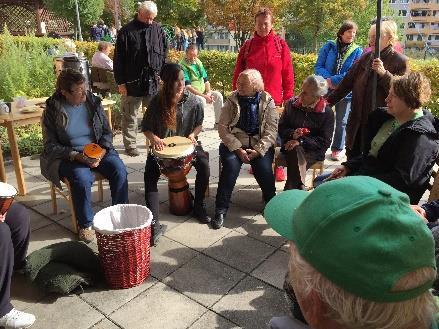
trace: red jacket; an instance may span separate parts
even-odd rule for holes
[[[274,100],[276,105],[280,105],[285,101],[294,96],[294,74],[291,56],[289,48],[285,41],[271,31],[266,37],[260,37],[255,33],[253,38],[246,41],[240,50],[235,67],[233,79],[233,90],[236,90],[236,82],[239,74],[244,70],[250,68],[258,70],[261,74],[264,80],[265,90],[271,95]]]

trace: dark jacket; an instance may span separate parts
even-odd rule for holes
[[[328,97],[328,102],[334,105],[343,99],[352,91],[352,105],[351,110],[346,128],[346,147],[352,150],[356,137],[361,138],[357,134],[361,125],[366,125],[369,113],[372,111],[372,89],[374,72],[371,68],[374,55],[373,51],[363,55],[351,68],[337,87]],[[376,107],[382,107],[386,106],[385,100],[389,91],[391,78],[395,75],[404,75],[408,70],[407,57],[395,51],[389,46],[381,51],[380,56],[386,70],[384,76],[378,78],[376,94]]]
[[[412,204],[417,204],[427,188],[434,164],[439,153],[439,120],[433,116],[430,112],[424,110],[424,115],[419,119],[408,121],[395,130],[388,138],[379,150],[376,158],[368,155],[372,140],[385,122],[393,118],[386,112],[385,108],[380,108],[370,114],[367,132],[366,149],[369,151],[363,156],[359,156],[348,161],[342,164],[350,169],[350,175],[362,175],[374,177],[407,194],[410,198]]]
[[[425,210],[426,214],[426,217],[429,222],[434,222],[438,220],[439,220],[439,200],[436,200],[429,202],[422,205],[421,207]]]
[[[179,136],[188,137],[193,131],[197,127],[203,124],[204,116],[204,109],[200,100],[193,94],[185,90],[182,100],[177,104],[177,123],[176,132],[169,130],[161,119],[161,113],[159,101],[159,95],[154,96],[149,104],[148,109],[145,113],[142,122],[142,132],[150,131],[161,139],[175,135]]]
[[[114,74],[117,85],[126,84],[128,95],[138,97],[148,95],[154,95],[158,89],[159,75],[167,57],[168,46],[164,31],[158,23],[154,22],[150,25],[145,24],[139,21],[135,18],[121,29],[118,34],[114,54]]]
[[[68,121],[68,117],[63,107],[64,97],[61,93],[55,92],[46,102],[46,108],[43,113],[42,120],[43,142],[43,151],[40,158],[40,162],[41,172],[43,176],[60,188],[59,168],[62,160],[70,160],[72,156],[77,152],[72,149],[70,141],[66,131]],[[107,150],[113,149],[112,138],[112,132],[102,106],[101,99],[95,96],[91,92],[87,92],[86,105],[90,113],[91,123],[93,129],[95,142]]]
[[[326,151],[331,144],[334,126],[334,114],[330,106],[328,105],[322,100],[318,103],[313,112],[312,110],[303,108],[297,97],[296,97],[289,100],[281,117],[279,123],[279,133],[283,144],[292,139],[292,135],[295,129],[300,128],[307,128],[311,131],[309,134],[300,138],[301,144],[308,156],[319,161],[324,160]]]

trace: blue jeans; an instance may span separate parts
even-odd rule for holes
[[[75,210],[78,223],[81,228],[86,228],[92,225],[94,214],[92,208],[91,188],[94,182],[95,178],[91,168],[86,165],[76,161],[62,161],[59,171],[60,177],[66,177],[71,186],[71,191],[72,199]],[[97,167],[93,169],[101,174],[109,180],[112,200],[112,205],[128,203],[128,185],[126,168],[116,151],[113,149],[108,151]]]
[[[226,214],[229,207],[231,196],[233,190],[242,165],[242,162],[236,154],[232,152],[221,142],[219,149],[220,160],[222,164],[222,169],[219,180],[216,198],[216,213]],[[262,191],[264,200],[266,203],[275,196],[275,181],[273,173],[272,166],[274,155],[274,148],[270,148],[263,157],[259,157],[252,160],[250,164],[253,170],[254,176]]]
[[[335,129],[332,146],[331,145],[331,150],[336,151],[342,151],[345,145],[346,127],[350,111],[351,111],[351,100],[345,98],[335,105],[336,119],[335,125]]]

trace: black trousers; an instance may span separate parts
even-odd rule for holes
[[[28,210],[20,204],[14,202],[6,215],[6,218],[4,222],[0,222],[0,317],[2,317],[11,311],[13,307],[10,301],[10,293],[11,279],[13,271],[21,268],[24,264],[30,237],[30,218]]]
[[[153,227],[158,226],[159,212],[159,201],[157,184],[160,177],[160,169],[158,164],[154,155],[150,153],[147,158],[144,174],[145,192],[145,199],[147,207],[151,210],[153,217],[157,220],[153,220]],[[195,204],[203,203],[206,190],[208,188],[210,172],[208,155],[203,149],[200,144],[195,147],[196,152],[195,161],[193,165],[197,171],[195,183]]]

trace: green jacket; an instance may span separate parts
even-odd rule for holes
[[[183,69],[185,82],[186,85],[190,85],[201,93],[205,93],[205,84],[208,80],[207,73],[201,61],[197,57],[195,63],[190,63],[186,61],[186,58],[182,58],[179,63]]]

